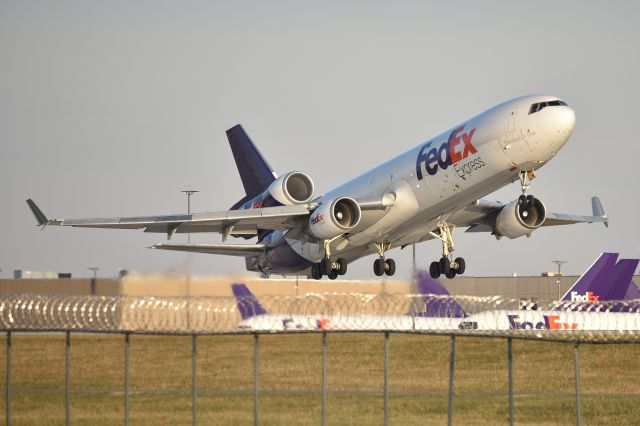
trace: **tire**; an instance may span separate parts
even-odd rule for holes
[[[336,270],[330,270],[332,271],[328,274],[328,278],[331,280],[335,280],[338,276],[338,271]]]
[[[383,258],[379,258],[374,261],[373,267],[374,273],[377,276],[381,276],[384,274],[385,270],[385,263]]]
[[[464,259],[460,257],[459,257],[455,259],[455,261],[458,265],[456,272],[457,275],[463,275],[466,269],[466,264]]]
[[[392,259],[387,259],[385,262],[386,267],[385,270],[385,274],[388,276],[393,276],[395,273],[396,269],[396,265],[394,260]]]
[[[441,273],[442,274],[446,275],[449,273],[450,269],[450,262],[448,258],[444,257],[442,257],[439,262],[439,269]]]
[[[439,278],[441,274],[440,271],[439,266],[439,262],[433,261],[430,265],[429,271],[432,278],[435,279]]]
[[[320,265],[320,270],[323,275],[330,275],[328,274],[332,271],[332,267],[331,261],[330,259],[325,257],[321,260]]]
[[[520,204],[521,209],[526,209],[526,208],[528,204],[528,198],[527,196],[523,194],[524,195],[519,196],[518,201],[519,206]]]
[[[535,197],[532,195],[528,195],[526,198],[528,205],[532,205],[535,201]]]
[[[456,271],[455,269],[451,269],[445,274],[448,279],[453,279],[456,275]]]
[[[347,263],[345,259],[344,258],[340,258],[336,260],[339,265],[338,274],[341,275],[345,275],[347,271]]]
[[[320,270],[320,264],[318,263],[313,263],[311,267],[311,275],[313,279],[319,280],[321,279],[323,275]]]

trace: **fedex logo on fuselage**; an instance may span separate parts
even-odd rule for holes
[[[576,291],[572,291],[571,294],[571,301],[578,302],[599,302],[599,296],[594,294],[593,292],[586,292],[586,293],[582,295],[577,293]]]
[[[559,315],[543,315],[543,321],[533,322],[535,321],[520,321],[519,316],[514,314],[512,315],[508,315],[509,324],[509,328],[518,330],[525,329],[535,329],[558,330],[573,330],[577,329],[578,325],[577,323],[561,322]]]
[[[451,132],[447,141],[438,147],[432,147],[433,141],[428,142],[420,149],[416,163],[416,173],[418,180],[423,180],[423,164],[426,171],[429,175],[435,175],[439,168],[446,169],[451,165],[453,165],[465,159],[471,154],[476,154],[477,150],[472,143],[472,138],[477,128],[474,128],[467,132],[463,133],[466,124],[455,129]]]

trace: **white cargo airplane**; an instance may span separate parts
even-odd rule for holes
[[[539,227],[584,222],[609,224],[598,197],[592,197],[592,216],[548,213],[542,201],[527,193],[529,181],[535,177],[535,172],[553,158],[568,140],[575,126],[575,113],[565,102],[554,96],[532,95],[514,99],[496,106],[415,147],[321,196],[314,196],[314,185],[307,174],[297,171],[277,176],[240,125],[227,130],[227,136],[247,195],[227,211],[159,216],[88,219],[48,219],[31,199],[27,201],[40,226],[51,225],[98,228],[143,229],[147,232],[166,233],[169,239],[176,233],[216,232],[222,234],[223,244],[157,244],[152,247],[158,249],[243,256],[248,270],[282,274],[310,273],[317,280],[326,274],[331,280],[346,273],[348,263],[371,254],[378,254],[372,268],[376,275],[394,275],[396,262],[386,256],[388,250],[436,238],[442,241],[442,258],[430,264],[430,273],[435,278],[443,274],[449,278],[465,272],[465,261],[462,257],[453,258],[455,228],[467,228],[466,232],[489,232],[498,237],[516,238],[529,235]],[[480,199],[495,190],[519,180],[523,194],[506,204]],[[254,244],[225,244],[229,236],[258,239]]]

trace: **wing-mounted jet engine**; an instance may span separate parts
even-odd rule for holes
[[[320,279],[323,275],[327,275],[331,279],[335,279],[339,275],[345,275],[347,268],[347,263],[345,259],[339,258],[334,262],[331,261],[329,255],[329,246],[333,241],[347,233],[353,229],[359,224],[362,214],[360,206],[353,198],[345,197],[339,197],[332,200],[323,201],[310,216],[308,227],[308,233],[317,238],[323,241],[324,246],[325,256],[320,263],[314,263],[312,266],[312,276],[316,279]]]
[[[531,195],[521,195],[518,199],[504,206],[497,215],[495,223],[495,234],[513,239],[529,235],[543,224],[546,218],[546,209],[542,201]]]
[[[317,238],[325,240],[335,238],[344,234],[356,227],[360,221],[361,215],[361,210],[359,205],[354,199],[347,197],[342,197],[323,203],[314,211],[309,220],[308,232]]]

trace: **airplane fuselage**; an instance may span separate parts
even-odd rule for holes
[[[394,202],[390,208],[378,211],[369,211],[349,234],[334,241],[331,246],[331,253],[351,261],[376,252],[374,244],[383,243],[393,248],[433,238],[431,233],[441,221],[453,220],[469,204],[517,180],[521,171],[535,171],[552,159],[569,139],[575,124],[575,112],[557,97],[540,95],[531,95],[507,101],[463,122],[328,192],[315,201],[320,204],[341,197],[350,197],[357,200],[378,199],[387,194],[393,194]],[[247,260],[247,269],[278,273],[302,272],[325,255],[322,242],[294,229],[285,233],[274,231],[263,238],[270,248],[261,256]],[[535,106],[550,102],[559,103],[534,110]]]

